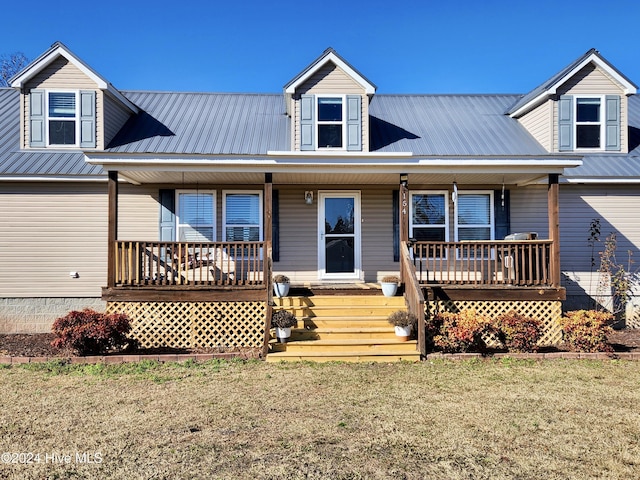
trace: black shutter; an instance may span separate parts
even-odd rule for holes
[[[393,190],[392,208],[393,210],[393,254],[395,262],[399,262],[400,258],[400,236],[399,213],[399,190]]]
[[[495,228],[495,240],[501,240],[510,233],[510,191],[505,189],[503,198],[503,190],[494,190],[494,206]]]
[[[160,212],[159,217],[159,241],[176,241],[175,232],[176,228],[175,221],[175,189],[160,189],[159,192]]]
[[[279,190],[273,190],[272,193],[272,260],[276,262],[280,261],[279,248]]]

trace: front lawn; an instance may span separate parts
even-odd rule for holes
[[[174,479],[178,478],[281,479],[285,478],[374,479],[543,479],[638,478],[640,471],[640,363],[619,361],[519,361],[507,359],[407,364],[269,364],[255,361],[161,364],[151,362],[117,365],[91,365],[35,364],[0,368],[0,454],[0,477],[17,479],[134,478]]]

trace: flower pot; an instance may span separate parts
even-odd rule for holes
[[[289,283],[275,283],[273,284],[274,290],[274,294],[279,298],[287,296],[289,291],[290,285]]]
[[[383,294],[387,297],[391,297],[395,296],[398,288],[398,284],[397,283],[385,282],[381,282],[381,286]]]
[[[413,326],[410,325],[406,326],[396,326],[394,327],[396,336],[397,336],[400,341],[408,341],[409,338],[411,334],[412,327]]]
[[[288,338],[291,336],[291,327],[286,327],[282,328],[280,327],[276,327],[276,336],[279,343],[286,343]]]

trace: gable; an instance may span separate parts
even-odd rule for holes
[[[602,68],[590,63],[580,70],[564,84],[556,90],[558,95],[569,94],[591,94],[595,93],[602,94],[609,94],[624,95],[625,93],[623,86],[609,75]]]
[[[328,93],[351,94],[365,94],[364,88],[359,84],[343,70],[330,61],[314,73],[310,78],[298,87],[297,94],[304,94],[313,93],[320,94]]]
[[[63,57],[58,57],[39,72],[34,75],[26,84],[26,89],[29,90],[36,88],[59,89],[79,88],[94,89],[98,88],[97,84],[76,66]]]

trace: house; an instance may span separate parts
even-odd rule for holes
[[[620,250],[638,252],[640,228],[633,219],[640,178],[640,109],[635,85],[594,49],[587,52],[549,80],[525,95],[377,95],[375,85],[331,48],[324,52],[275,94],[238,94],[120,91],[60,43],[56,43],[11,80],[11,88],[0,89],[0,209],[3,227],[0,237],[0,330],[15,332],[49,331],[52,320],[70,310],[86,306],[131,314],[137,325],[136,335],[148,345],[265,345],[272,307],[271,278],[274,272],[289,276],[294,286],[311,295],[369,289],[385,275],[401,273],[406,307],[421,314],[439,305],[472,306],[495,315],[513,307],[546,320],[548,342],[558,341],[557,321],[563,305],[583,308],[597,294],[588,242],[589,224],[597,217],[604,233],[617,231]]]

